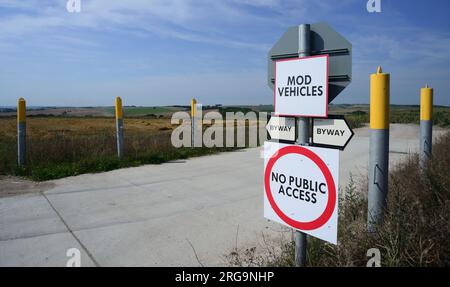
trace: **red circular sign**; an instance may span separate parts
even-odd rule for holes
[[[271,157],[266,167],[265,174],[265,191],[269,202],[276,214],[288,225],[301,230],[311,230],[319,228],[329,220],[334,211],[336,203],[336,189],[334,181],[330,171],[327,166],[320,157],[310,150],[300,146],[287,146],[280,149],[275,155]],[[270,187],[270,175],[273,167],[276,161],[287,154],[300,154],[310,159],[318,166],[325,178],[328,188],[328,199],[326,207],[324,211],[317,219],[307,222],[303,222],[295,220],[287,216],[277,205],[272,195]]]

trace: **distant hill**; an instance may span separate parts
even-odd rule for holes
[[[14,112],[17,110],[14,108],[4,108],[0,107],[0,113],[5,113]]]

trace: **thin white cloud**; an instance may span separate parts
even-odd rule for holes
[[[366,34],[360,34],[352,38],[355,64],[361,64],[374,62],[380,60],[391,64],[400,63],[404,66],[425,66],[429,67],[437,64],[450,63],[450,33],[432,32],[421,29],[408,27],[398,27],[387,32],[382,30],[366,31]]]
[[[33,34],[56,33],[63,33],[69,28],[93,29],[97,31],[119,29],[124,29],[133,32],[149,32],[156,33],[160,36],[168,36],[187,41],[223,45],[233,48],[243,48],[259,50],[266,49],[267,44],[233,35],[224,30],[227,26],[229,29],[272,25],[277,22],[277,18],[271,17],[265,17],[249,12],[233,1],[147,0],[112,1],[108,0],[82,0],[82,12],[75,14],[68,13],[60,2],[56,5],[50,5],[46,2],[29,1],[22,5],[16,5],[11,1],[0,0],[0,5],[9,6],[19,9],[19,13],[11,15],[0,20],[0,38],[23,38]],[[255,6],[270,7],[274,10],[281,10],[281,4],[277,1],[259,1],[251,0],[244,3]],[[20,8],[26,8],[35,13],[22,14]],[[296,16],[302,16],[299,11]]]

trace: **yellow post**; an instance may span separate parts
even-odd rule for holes
[[[123,117],[123,112],[122,101],[120,97],[116,97],[115,102],[115,111],[116,119],[122,119]]]
[[[115,102],[115,106],[116,126],[117,148],[118,157],[121,158],[123,155],[123,112],[122,101],[120,97],[116,97]]]
[[[26,101],[22,98],[21,97],[18,101],[17,110],[17,130],[18,136],[17,140],[18,148],[18,165],[21,166],[25,165],[26,159]]]
[[[370,129],[389,129],[389,109],[390,81],[390,74],[382,73],[382,68],[378,66],[377,73],[371,74],[370,81]]]
[[[197,103],[195,99],[196,98],[192,98],[191,103],[191,117],[193,118],[195,117],[196,103]]]
[[[18,123],[22,123],[26,121],[26,103],[25,99],[21,98],[18,101],[17,113],[17,117]]]
[[[420,111],[420,120],[424,120],[427,121],[432,120],[433,106],[433,88],[429,88],[427,84],[424,88],[421,88],[421,95],[420,104],[421,102]]]
[[[381,223],[386,203],[388,188],[389,160],[389,114],[390,92],[390,75],[382,72],[381,67],[378,67],[377,72],[370,76],[370,136],[369,163],[368,210],[368,233],[375,233],[377,225]]]
[[[420,111],[420,142],[419,165],[423,172],[428,162],[431,158],[432,148],[432,132],[433,100],[433,89],[427,85],[423,88],[421,88],[421,93],[420,104],[421,102]]]

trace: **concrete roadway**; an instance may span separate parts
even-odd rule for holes
[[[69,248],[76,247],[81,251],[81,266],[200,266],[227,265],[225,255],[237,247],[241,250],[255,246],[262,247],[265,240],[272,242],[282,236],[290,236],[290,232],[278,224],[269,222],[263,218],[263,186],[262,181],[263,161],[260,157],[260,147],[246,150],[171,162],[160,165],[149,165],[112,171],[99,174],[89,174],[57,180],[45,183],[48,189],[44,192],[16,195],[0,198],[0,266],[65,266],[68,259],[66,252]],[[350,173],[354,174],[356,183],[366,178],[369,142],[367,127],[355,131],[356,135],[341,156],[340,182],[342,187],[348,183]],[[419,130],[416,125],[391,125],[390,163],[392,167],[404,160],[409,153],[417,150]],[[441,134],[443,130],[435,129],[434,136]]]

